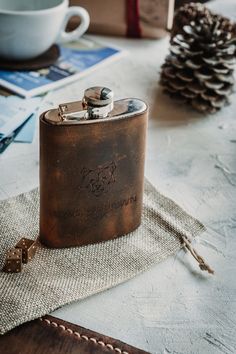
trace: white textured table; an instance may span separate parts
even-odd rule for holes
[[[203,117],[184,106],[176,104],[162,94],[158,81],[160,67],[167,53],[168,38],[158,41],[146,41],[115,39],[111,42],[129,50],[128,55],[119,61],[47,96],[46,100],[56,103],[80,98],[85,88],[97,84],[111,87],[115,92],[117,98],[129,96],[144,98],[151,106],[148,136],[146,175],[159,190],[173,199],[207,226],[208,230],[197,247],[216,271],[215,277],[201,272],[193,259],[182,251],[177,255],[154,267],[147,272],[117,287],[79,302],[64,307],[53,314],[57,316],[111,336],[115,337],[153,353],[192,354],[205,354],[236,353],[236,278],[235,274],[236,246],[235,230],[236,224],[236,96],[232,96],[233,104],[214,116]],[[38,185],[38,171],[39,165],[37,133],[33,144],[12,144],[0,158],[0,198],[3,199],[31,189]]]

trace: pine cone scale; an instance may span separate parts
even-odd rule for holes
[[[194,3],[186,5],[178,10],[174,20],[174,28],[171,40],[170,53],[167,57],[165,63],[162,67],[161,82],[164,87],[165,92],[169,93],[172,97],[184,100],[200,111],[205,113],[209,112],[212,113],[218,110],[228,103],[228,95],[232,93],[234,82],[234,69],[236,62],[235,54],[236,50],[236,26],[229,20],[221,16],[214,14],[203,5]]]

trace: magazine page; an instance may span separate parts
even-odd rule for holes
[[[60,45],[60,57],[55,63],[48,68],[46,68],[34,71],[14,71],[0,70],[0,84],[16,93],[25,97],[30,97],[44,93],[49,90],[54,89],[60,86],[71,82],[86,74],[90,71],[96,69],[98,65],[106,63],[110,60],[113,60],[124,53],[119,49],[99,43],[89,38],[83,38],[78,41]]]

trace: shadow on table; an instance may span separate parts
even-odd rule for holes
[[[197,122],[203,119],[209,118],[211,115],[205,115],[195,111],[189,106],[186,103],[170,98],[167,94],[163,93],[162,87],[157,87],[157,90],[152,94],[152,98],[150,108],[150,119],[152,122],[157,121],[159,126],[173,126],[186,125],[190,123]]]
[[[191,260],[190,262],[189,256],[190,258],[193,257],[186,252],[182,250],[181,250],[176,254],[175,258],[178,259],[179,263],[196,279],[203,282],[210,280],[208,279],[213,275],[209,275],[209,273],[205,271],[203,272],[198,266],[197,261],[196,264],[194,260],[193,264]],[[187,253],[187,258],[185,254],[185,253]]]

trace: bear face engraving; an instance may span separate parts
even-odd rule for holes
[[[107,192],[109,188],[109,186],[115,182],[115,178],[114,173],[116,169],[116,165],[114,161],[111,162],[107,163],[106,163],[97,167],[94,169],[89,169],[85,167],[81,170],[82,178],[82,186],[87,189],[94,195],[97,197]]]

